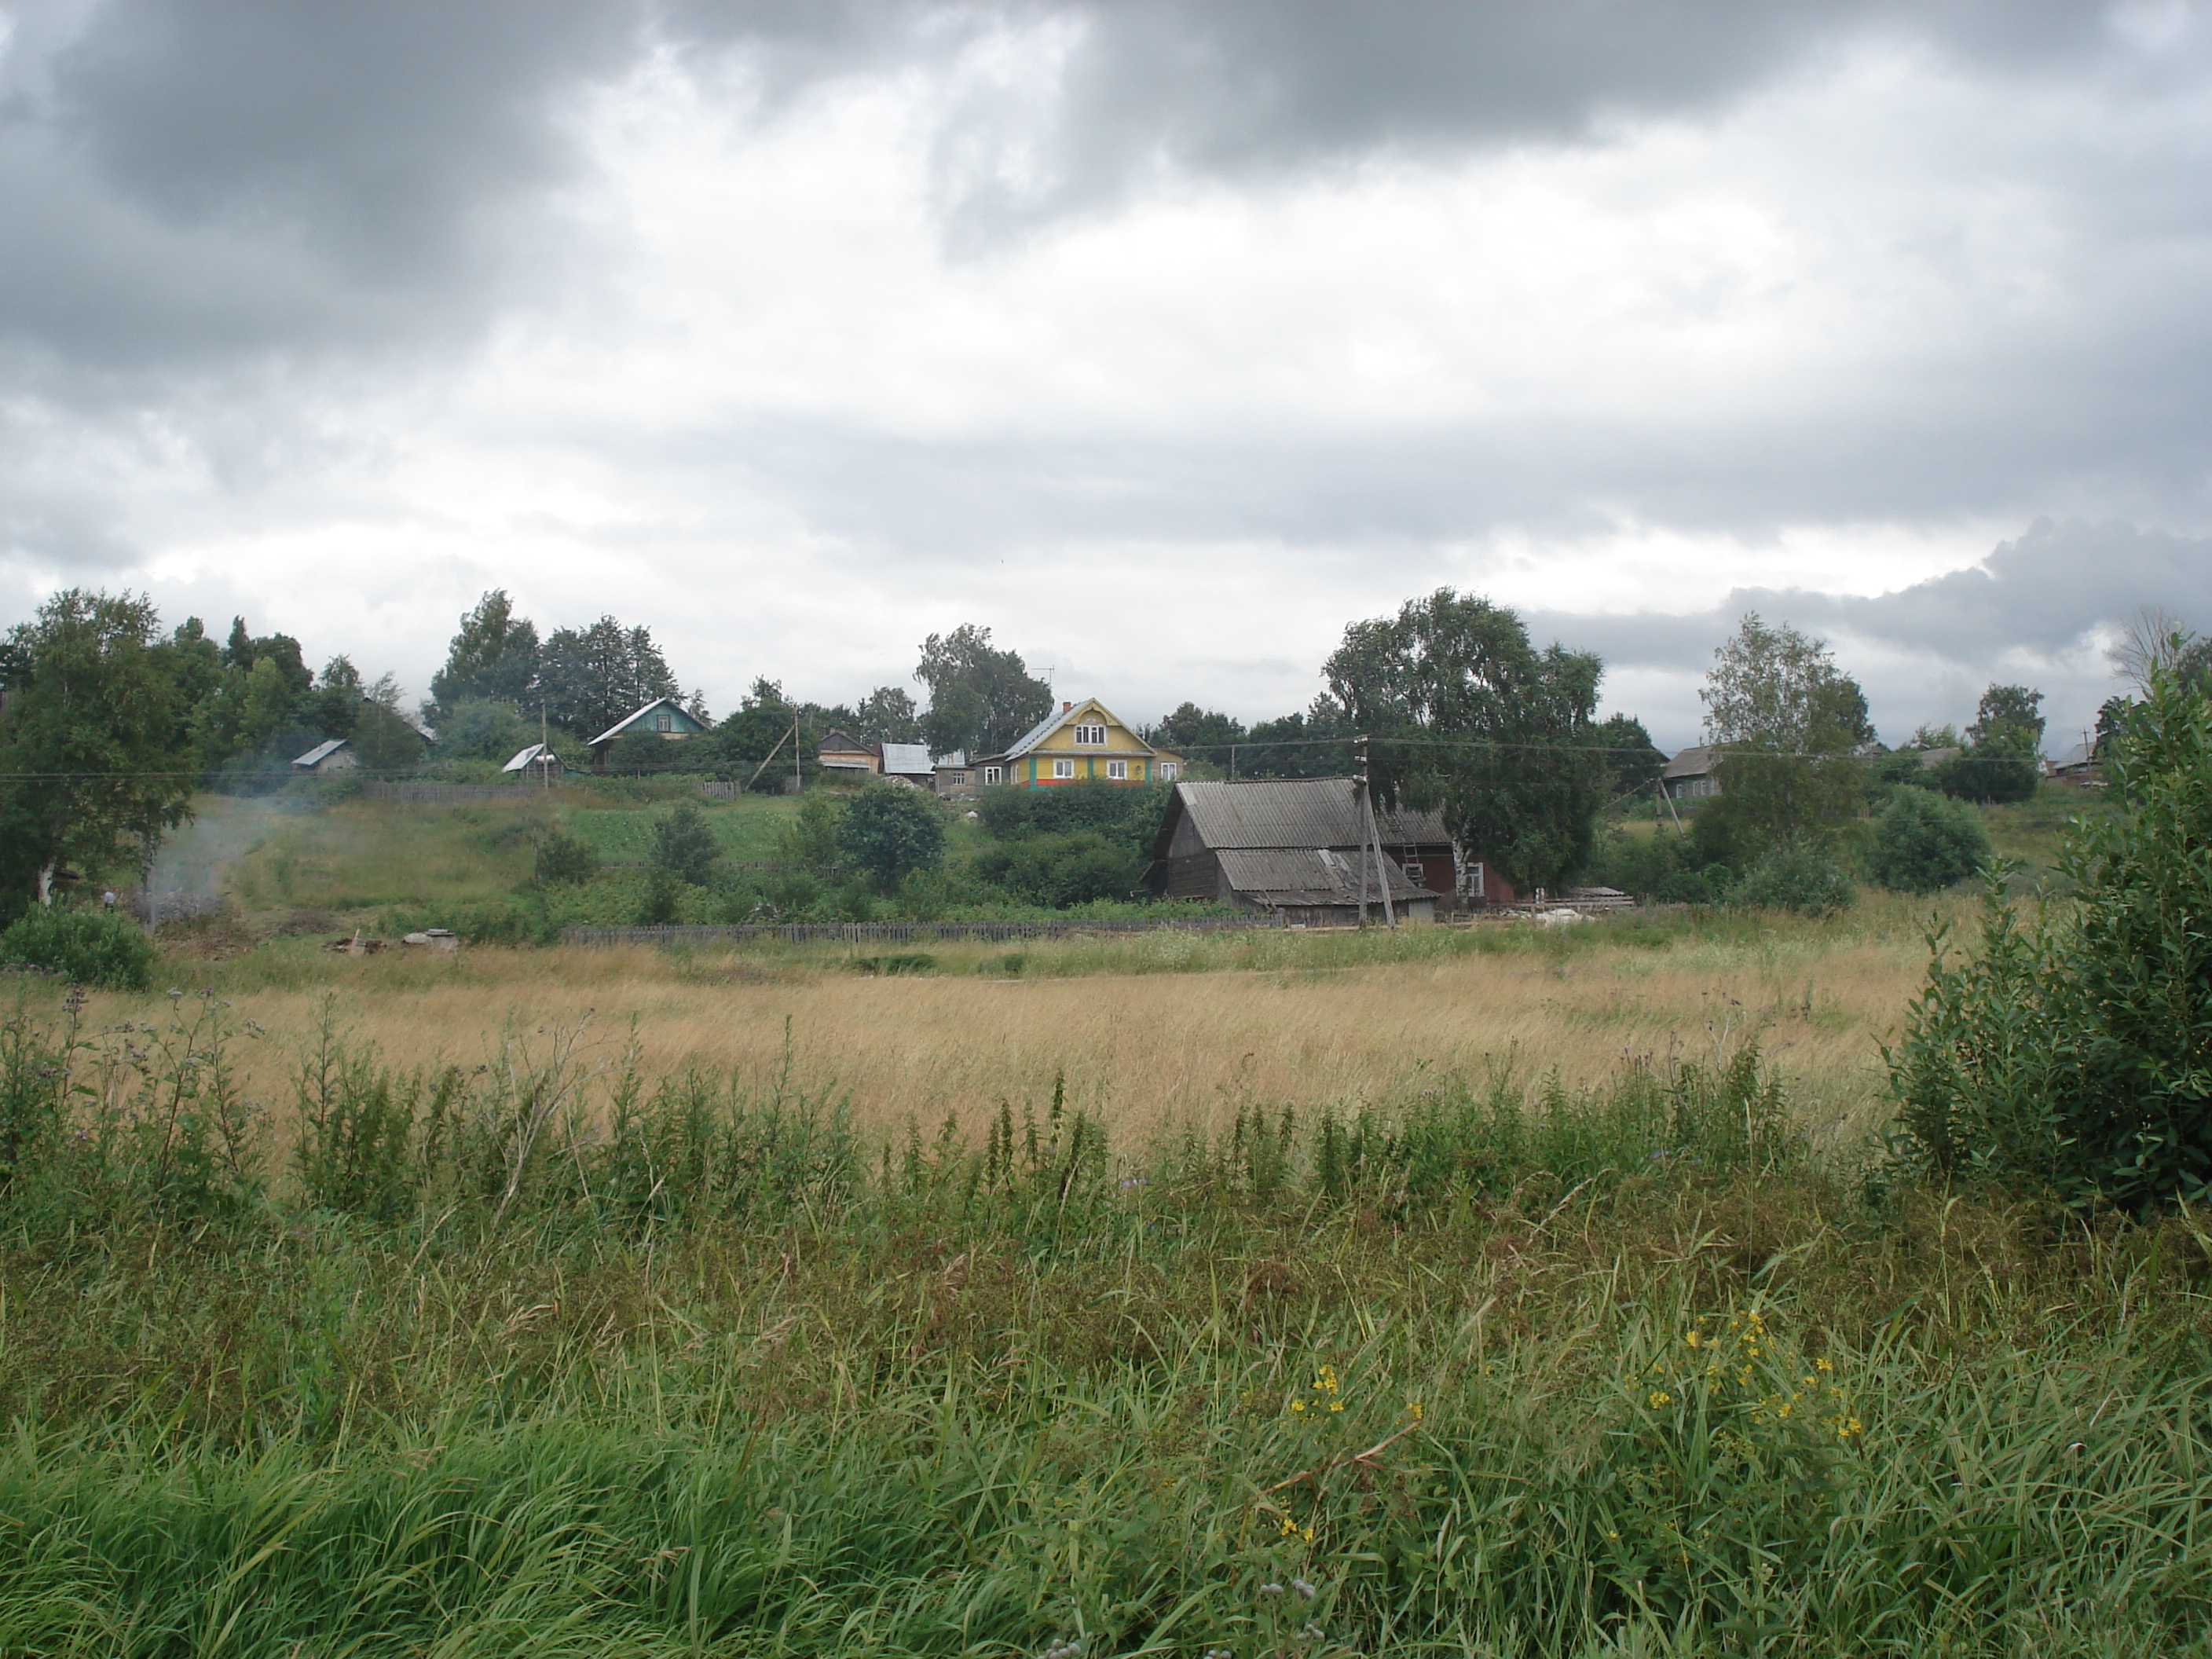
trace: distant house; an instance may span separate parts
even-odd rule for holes
[[[825,733],[818,746],[817,758],[823,773],[834,781],[862,781],[881,772],[881,757],[878,746],[863,742],[840,729]]]
[[[1933,769],[1959,757],[1964,752],[1960,746],[1947,746],[1923,750],[1919,752],[1919,764],[1923,769]]]
[[[972,797],[976,786],[977,769],[971,765],[965,750],[956,750],[936,758],[933,764],[934,790],[940,799],[967,799]]]
[[[653,734],[673,740],[702,733],[708,728],[673,698],[661,697],[647,704],[589,741],[595,769],[603,765],[607,750],[618,738],[635,734]]]
[[[934,789],[935,763],[926,744],[885,743],[880,745],[880,771],[884,777],[926,789]]]
[[[1079,702],[1065,702],[1000,754],[981,757],[974,763],[978,786],[1012,784],[1036,788],[1091,781],[1135,784],[1176,781],[1183,769],[1180,754],[1149,744],[1093,697]]]
[[[519,752],[501,768],[503,773],[517,778],[534,774],[541,781],[557,771],[565,774],[567,769],[558,756],[545,744],[532,744]]]
[[[290,764],[295,770],[307,775],[324,776],[356,768],[358,762],[347,739],[337,738],[325,741],[295,758]]]
[[[1670,799],[1679,802],[1694,802],[1719,793],[1719,784],[1716,771],[1716,750],[1712,745],[1696,745],[1681,750],[1672,758],[1662,775],[1662,784]]]
[[[2086,740],[2070,748],[2057,758],[2046,763],[2047,775],[2053,779],[2087,788],[2103,788],[2105,784],[2094,744]]]
[[[1346,925],[1358,921],[1363,879],[1367,884],[1370,916],[1382,915],[1382,883],[1387,879],[1392,904],[1402,915],[1425,921],[1455,898],[1476,903],[1510,902],[1513,891],[1456,849],[1438,813],[1378,809],[1376,826],[1383,854],[1379,871],[1374,861],[1354,781],[1348,778],[1178,783],[1164,811],[1146,884],[1159,897],[1245,904],[1306,925]]]

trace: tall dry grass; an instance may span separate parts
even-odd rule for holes
[[[586,1018],[603,1058],[635,1041],[648,1074],[698,1066],[763,1077],[790,1058],[810,1078],[835,1077],[864,1130],[956,1117],[974,1133],[1000,1101],[1038,1102],[1064,1073],[1069,1099],[1126,1137],[1188,1123],[1217,1130],[1244,1104],[1313,1112],[1409,1098],[1453,1074],[1480,1078],[1499,1068],[1586,1085],[1638,1058],[1711,1058],[1752,1037],[1759,1042],[1816,1140],[1849,1146],[1876,1125],[1881,1042],[1893,1030],[1925,965],[1915,912],[1872,906],[1844,921],[1647,931],[1598,927],[1542,939],[1433,931],[1395,940],[1341,935],[1085,939],[1026,946],[951,945],[933,951],[937,971],[913,976],[868,974],[853,951],[481,951],[439,963],[311,955],[172,966],[179,983],[200,975],[268,1035],[242,1054],[246,1088],[276,1101],[328,994],[337,994],[340,1023],[404,1068],[478,1062],[507,1025],[568,1025]],[[144,1017],[127,999],[108,999],[102,1014]]]

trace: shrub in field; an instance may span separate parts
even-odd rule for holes
[[[2212,1197],[2212,1010],[2203,990],[2212,981],[2212,869],[2203,851],[2212,841],[2212,704],[2203,693],[2162,670],[2115,733],[2109,762],[2118,811],[2075,825],[2059,866],[2080,887],[2069,909],[2017,918],[1993,872],[1979,947],[1954,960],[1942,931],[1930,938],[1936,957],[1899,1045],[1887,1056],[1905,1159],[1946,1176],[1977,1174],[2012,1185],[2053,1187],[2071,1202],[2139,1211]]]
[[[1124,843],[1117,843],[1095,830],[1040,834],[990,845],[977,854],[971,867],[977,877],[1000,889],[1016,902],[1060,908],[1096,900],[1125,898],[1142,878],[1147,860]]]
[[[1010,786],[983,791],[975,808],[984,829],[995,841],[1010,842],[1036,836],[1090,832],[1134,849],[1148,848],[1158,829],[1171,786],[1086,781],[1050,789],[1030,789]]]
[[[719,847],[702,812],[695,805],[687,804],[677,805],[653,824],[653,866],[686,884],[704,886],[710,881]]]
[[[1728,892],[1728,902],[1739,906],[1820,915],[1847,908],[1856,896],[1852,884],[1832,856],[1818,848],[1797,843],[1776,848],[1749,868]]]
[[[600,870],[600,858],[588,844],[556,829],[538,840],[533,861],[533,880],[541,890],[548,886],[575,884],[590,880]]]
[[[865,788],[846,805],[836,830],[838,848],[847,864],[866,873],[883,891],[893,891],[910,872],[935,868],[943,859],[945,832],[942,818],[933,801],[917,789],[886,782]]]
[[[1869,872],[1876,882],[1887,889],[1924,896],[1954,885],[1971,877],[1991,854],[1990,842],[1978,816],[1970,805],[1916,787],[1898,788],[1876,820]]]
[[[28,909],[0,935],[0,962],[25,963],[58,973],[75,983],[123,991],[143,991],[149,988],[155,947],[143,930],[129,917],[107,910],[58,906]]]

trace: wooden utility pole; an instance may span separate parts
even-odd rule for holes
[[[1389,890],[1389,875],[1383,866],[1376,815],[1373,811],[1368,759],[1368,738],[1361,733],[1355,739],[1356,776],[1355,791],[1360,810],[1362,838],[1360,922],[1364,927],[1367,920],[1369,860],[1371,855],[1375,877],[1379,883],[1386,926],[1395,931],[1395,909]]]

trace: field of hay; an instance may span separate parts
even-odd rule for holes
[[[874,973],[869,947],[763,946],[716,951],[476,949],[442,961],[336,957],[286,940],[216,961],[185,945],[166,965],[178,989],[212,988],[267,1036],[242,1050],[245,1075],[263,1097],[276,1097],[328,1006],[337,1024],[406,1069],[479,1063],[502,1030],[588,1024],[587,1045],[604,1060],[635,1042],[645,1073],[662,1076],[693,1066],[759,1079],[786,1063],[849,1096],[857,1123],[881,1130],[955,1117],[971,1133],[1001,1102],[1036,1103],[1063,1077],[1067,1099],[1128,1136],[1192,1125],[1214,1129],[1244,1106],[1343,1112],[1419,1097],[1422,1091],[1509,1069],[1525,1081],[1593,1085],[1636,1060],[1711,1060],[1754,1040],[1788,1087],[1804,1129],[1820,1145],[1850,1146],[1878,1126],[1881,1043],[1892,1034],[1925,968],[1928,905],[1874,900],[1827,921],[1685,916],[1544,929],[1515,921],[1386,933],[1106,935],[1010,946],[962,943],[928,947],[924,972]],[[101,997],[99,1018],[151,1018],[147,1000]]]

